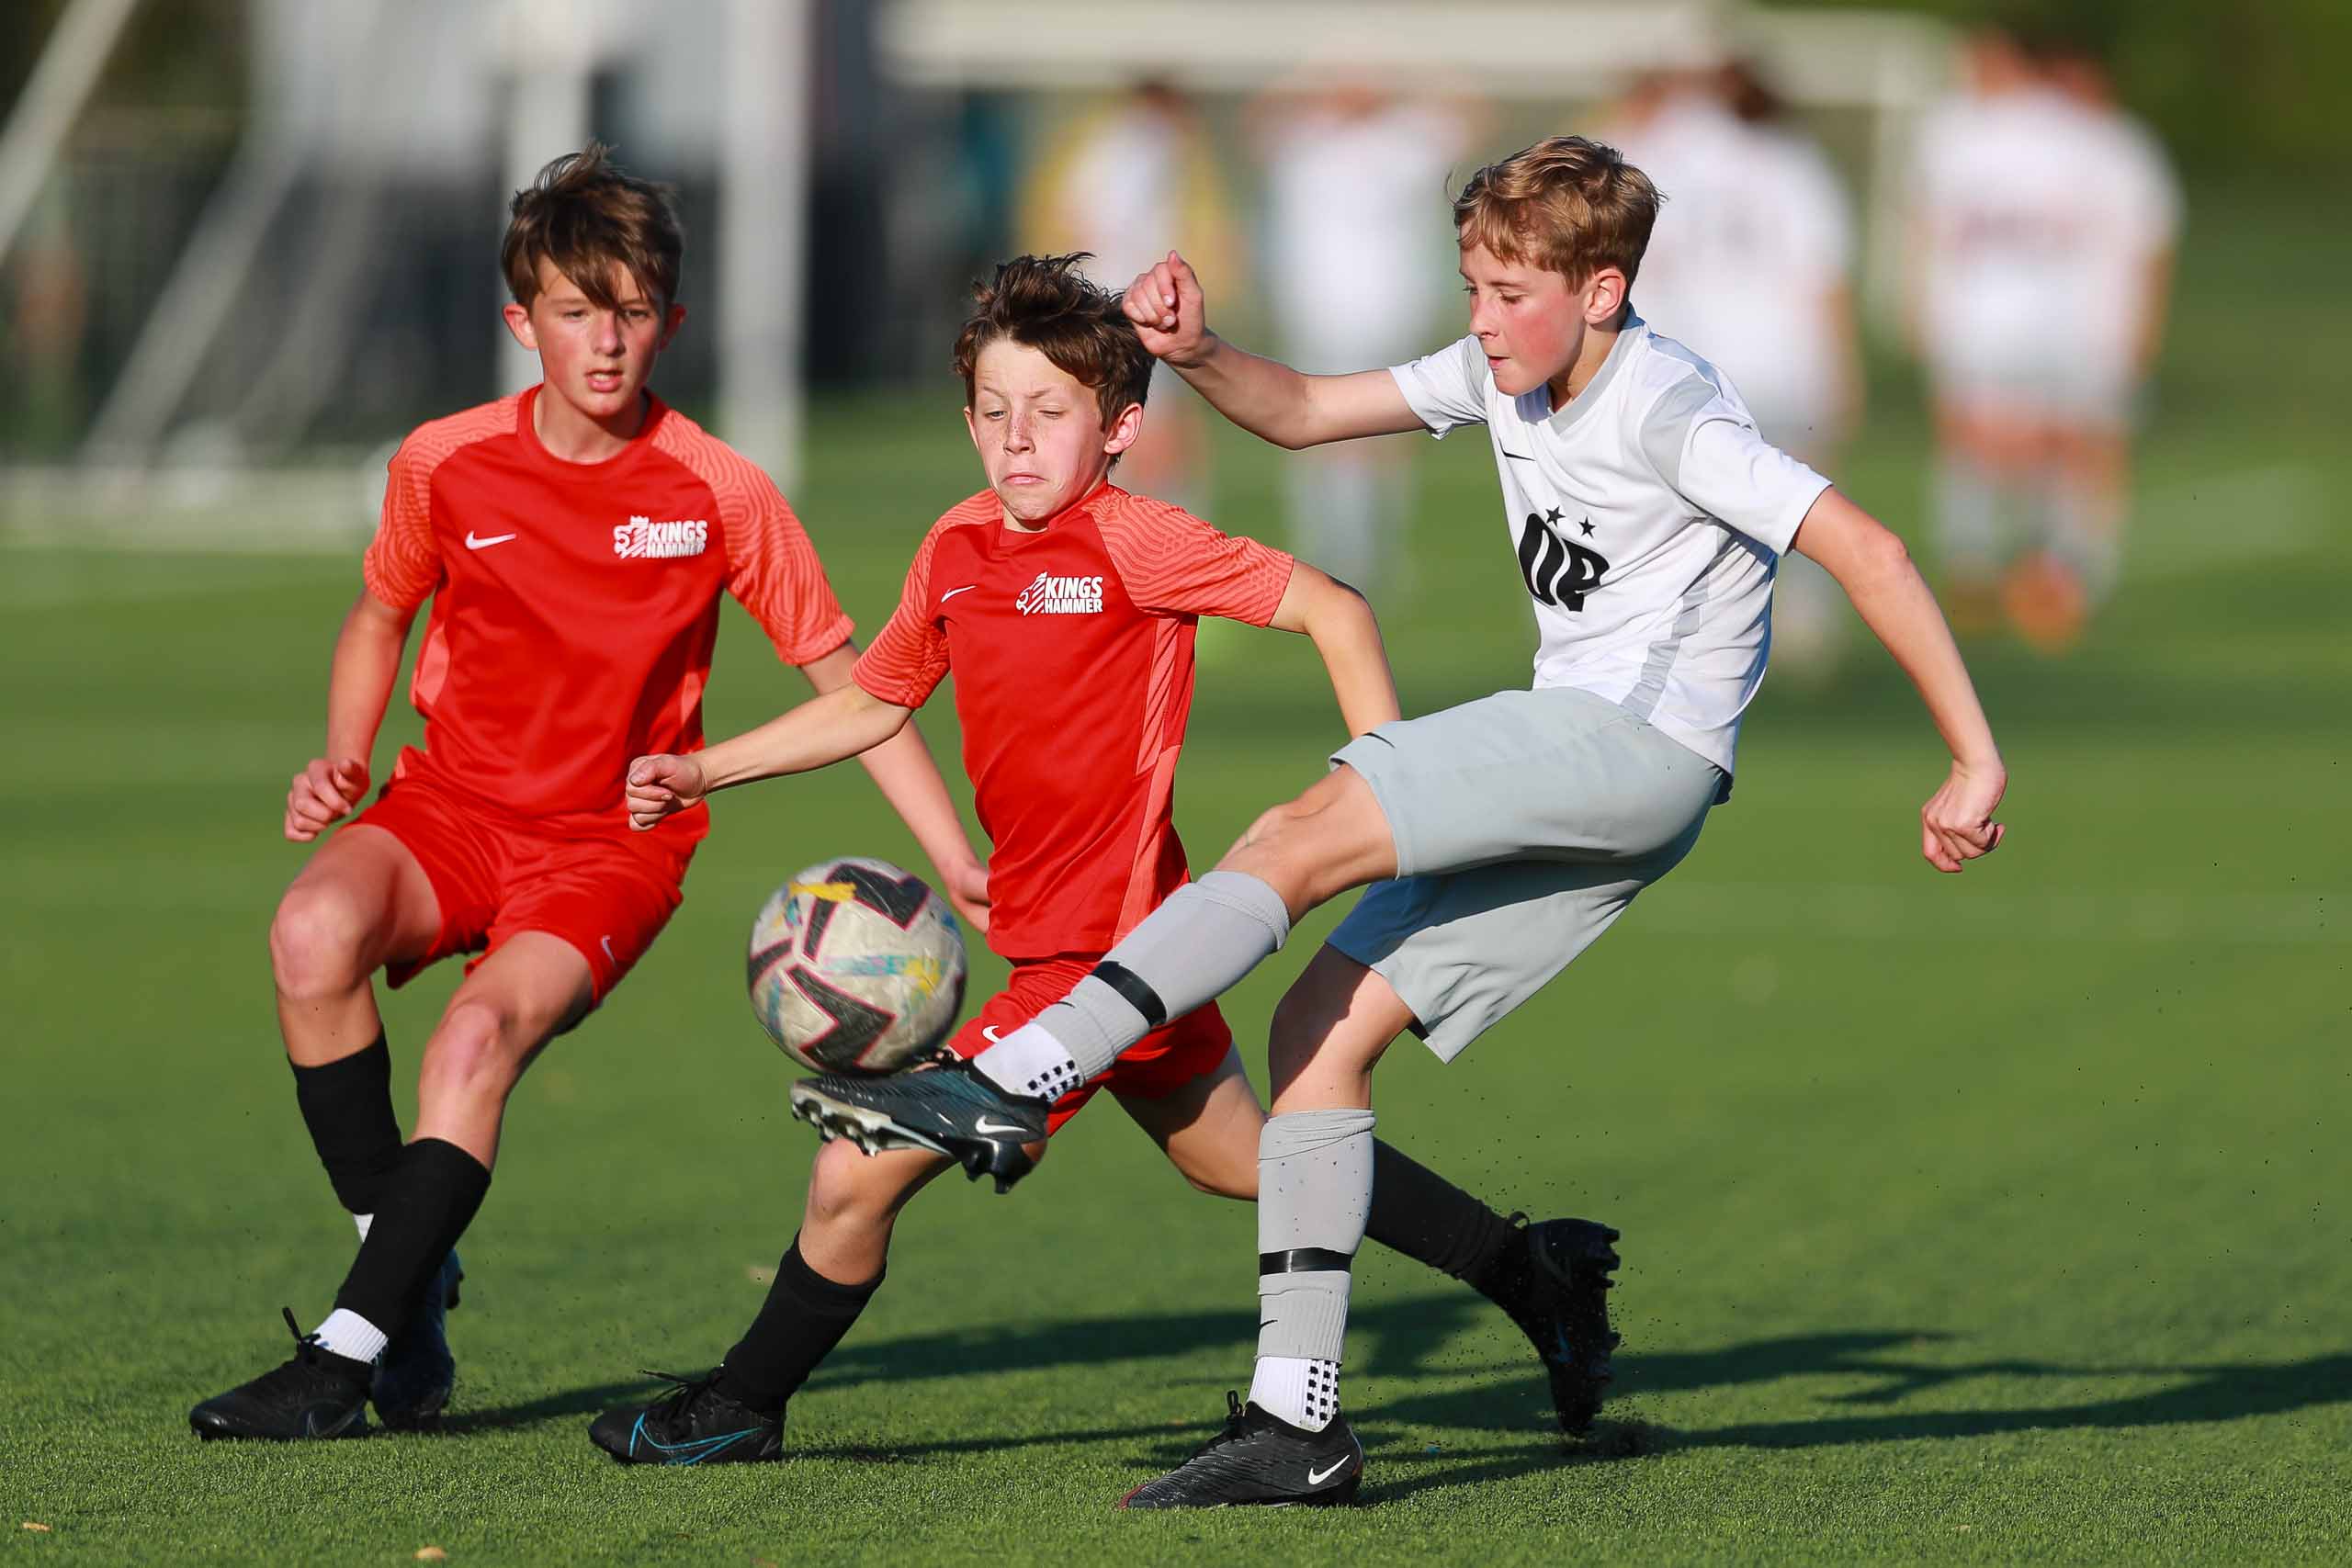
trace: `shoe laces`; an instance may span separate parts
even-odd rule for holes
[[[1226,1443],[1238,1440],[1248,1435],[1248,1412],[1244,1402],[1237,1391],[1227,1390],[1227,1412],[1225,1426],[1218,1435],[1211,1439],[1201,1451],[1204,1453]]]
[[[697,1403],[715,1389],[720,1370],[715,1368],[698,1376],[690,1376],[641,1368],[641,1375],[675,1385],[673,1392],[656,1402],[648,1413],[662,1420],[674,1422],[687,1418]]]

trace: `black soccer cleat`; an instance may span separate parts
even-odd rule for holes
[[[1223,1430],[1179,1468],[1128,1493],[1117,1506],[1122,1508],[1334,1506],[1353,1502],[1364,1470],[1362,1446],[1342,1416],[1318,1433],[1292,1426],[1229,1391],[1227,1421]]]
[[[961,1163],[971,1179],[992,1176],[998,1193],[1005,1192],[1035,1165],[1023,1146],[1046,1138],[1049,1101],[1007,1092],[959,1057],[884,1077],[831,1075],[800,1080],[789,1091],[793,1114],[811,1123],[826,1141],[845,1136],[867,1153],[913,1147],[948,1156]]]
[[[244,1384],[199,1404],[189,1414],[190,1427],[202,1439],[240,1438],[284,1441],[362,1437],[369,1431],[365,1415],[373,1365],[329,1352],[314,1335],[302,1335],[289,1309],[284,1311],[286,1322],[296,1341],[296,1354],[281,1366]]]
[[[1523,1233],[1526,1254],[1520,1289],[1500,1303],[1544,1359],[1560,1429],[1577,1437],[1589,1432],[1613,1377],[1611,1356],[1621,1341],[1610,1325],[1606,1299],[1621,1259],[1612,1246],[1620,1232],[1592,1221],[1563,1218],[1529,1225]]]
[[[429,1429],[436,1426],[453,1391],[456,1370],[445,1332],[445,1312],[458,1305],[464,1269],[453,1249],[430,1278],[407,1325],[390,1340],[377,1365],[370,1393],[378,1417],[387,1428],[398,1430]]]
[[[622,1407],[605,1412],[590,1426],[590,1439],[618,1461],[628,1464],[693,1465],[706,1463],[771,1462],[782,1460],[782,1413],[758,1413],[717,1391],[719,1368],[696,1380],[655,1371],[646,1374],[677,1384],[673,1393],[649,1405]]]

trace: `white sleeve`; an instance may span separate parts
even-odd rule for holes
[[[1831,481],[1761,438],[1751,417],[1695,372],[1679,380],[1658,398],[1643,419],[1638,437],[1645,454],[1667,485],[1697,508],[1778,554],[1786,553],[1807,512]]]
[[[1413,412],[1434,436],[1442,437],[1456,425],[1486,423],[1493,375],[1475,335],[1466,335],[1453,344],[1416,360],[1391,367],[1390,372]]]

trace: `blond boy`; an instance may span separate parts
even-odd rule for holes
[[[1514,547],[1542,638],[1532,686],[1378,728],[1333,753],[1330,773],[1257,822],[1212,873],[1170,897],[1062,1000],[975,1059],[969,1076],[998,1092],[964,1098],[951,1153],[1042,1110],[1019,1086],[1091,1072],[1156,1022],[1204,1005],[1275,950],[1305,911],[1347,889],[1375,882],[1278,1007],[1270,1048],[1274,1111],[1260,1139],[1260,1348],[1250,1401],[1193,1460],[1126,1498],[1131,1507],[1331,1502],[1353,1496],[1363,1462],[1337,1396],[1350,1275],[1372,1189],[1370,1073],[1392,1040],[1409,1028],[1448,1061],[1557,974],[1693,846],[1708,811],[1730,795],[1738,720],[1766,665],[1774,566],[1792,547],[1824,566],[1913,681],[1951,755],[1948,776],[1921,810],[1922,854],[1951,873],[1998,844],[2003,761],[1942,615],[1899,540],[1811,470],[1762,441],[1736,392],[1706,361],[1644,325],[1629,299],[1659,197],[1611,148],[1566,136],[1540,142],[1473,175],[1453,206],[1472,330],[1450,348],[1394,369],[1318,378],[1240,352],[1206,329],[1200,283],[1175,254],[1137,278],[1125,301],[1145,344],[1237,424],[1285,447],[1482,422],[1489,428]],[[1592,1304],[1592,1329],[1558,1348],[1599,1383],[1614,1341],[1600,1308],[1613,1255],[1562,1259]],[[882,1118],[934,1112],[940,1074],[868,1085],[865,1109]]]

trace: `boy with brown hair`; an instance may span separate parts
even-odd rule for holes
[[[1408,1027],[1448,1061],[1557,974],[1692,848],[1708,810],[1729,796],[1739,717],[1764,672],[1774,566],[1792,547],[1823,565],[1912,679],[1951,753],[1950,773],[1921,811],[1922,854],[1947,873],[1995,848],[2006,772],[1943,616],[1897,538],[1805,467],[1763,442],[1735,389],[1703,359],[1644,325],[1628,299],[1659,201],[1648,180],[1606,146],[1559,136],[1476,173],[1453,206],[1472,330],[1450,348],[1389,370],[1312,377],[1238,351],[1206,329],[1199,281],[1176,254],[1136,279],[1125,302],[1144,343],[1236,423],[1284,447],[1476,423],[1488,426],[1514,547],[1541,636],[1532,685],[1359,735],[1301,797],[1265,814],[1212,873],[1170,897],[1068,995],[956,1074],[920,1074],[861,1084],[820,1077],[798,1091],[812,1099],[854,1097],[870,1130],[922,1126],[948,1152],[1020,1175],[995,1129],[1031,1124],[1043,1111],[1028,1084],[1089,1074],[1147,1029],[1216,997],[1281,945],[1304,911],[1347,889],[1375,882],[1277,1007],[1271,1047],[1273,1111],[1260,1138],[1260,1346],[1250,1400],[1192,1461],[1125,1499],[1133,1507],[1340,1502],[1354,1495],[1363,1461],[1336,1396],[1351,1274],[1373,1185],[1371,1070]],[[1597,1316],[1611,1258],[1567,1260]],[[1614,1337],[1557,1346],[1561,1360],[1604,1359]]]
[[[1001,265],[958,338],[954,360],[989,486],[941,516],[919,548],[899,608],[844,687],[694,756],[649,755],[628,770],[632,819],[652,829],[720,787],[822,767],[888,740],[953,669],[967,765],[991,843],[989,946],[1013,964],[1010,983],[949,1041],[950,1060],[968,1058],[1060,995],[1188,874],[1171,817],[1175,769],[1192,699],[1195,626],[1206,615],[1308,635],[1323,657],[1348,730],[1358,737],[1395,719],[1397,704],[1374,616],[1360,596],[1307,564],[1110,483],[1109,471],[1139,434],[1152,362],[1116,295],[1090,284],[1069,256],[1019,258]],[[591,1438],[622,1462],[683,1464],[778,1460],[785,1404],[852,1325],[880,1284],[897,1213],[917,1190],[958,1162],[922,1126],[868,1130],[854,1102],[796,1099],[796,1109],[848,1135],[820,1151],[798,1231],[756,1319],[720,1365],[654,1404],[608,1411],[591,1426]],[[1105,1087],[1196,1189],[1244,1200],[1257,1195],[1261,1108],[1216,1007],[1209,1003],[1160,1021],[1091,1073],[1046,1084],[1020,1155],[1026,1170],[1055,1132]],[[1540,1348],[1578,1333],[1574,1295],[1539,1262],[1573,1240],[1606,1244],[1587,1223],[1562,1219],[1523,1228],[1384,1145],[1366,1234],[1471,1284],[1506,1311]],[[1580,1419],[1598,1390],[1577,1378],[1554,1385],[1563,1424]],[[970,1076],[944,1065],[905,1075],[966,1085]]]
[[[299,1343],[286,1364],[191,1411],[199,1437],[290,1439],[362,1435],[370,1395],[387,1427],[420,1427],[438,1417],[455,1380],[441,1322],[459,1278],[454,1247],[487,1192],[507,1097],[536,1052],[604,1000],[673,913],[707,813],[634,835],[614,804],[628,758],[647,750],[695,750],[722,591],[734,595],[820,692],[844,684],[857,652],[812,546],[766,475],[645,389],[651,370],[685,316],[675,297],[684,238],[665,189],[623,173],[596,144],[551,163],[514,198],[502,257],[512,294],[505,323],[545,371],[540,386],[419,427],[394,454],[380,522],[333,657],[325,750],[292,780],[282,830],[308,843],[362,804],[374,742],[416,609],[434,601],[412,686],[426,744],[403,750],[379,797],[322,845],[285,893],[269,932],[278,1016],[301,1113],[336,1195],[356,1218],[362,1243],[330,1314]],[[869,759],[871,772],[932,859],[967,918],[984,923],[986,878],[928,753],[911,731]],[[371,982],[379,968],[396,987],[441,957],[477,953],[422,1052],[417,1123],[403,1145],[390,1097],[390,1061]]]

